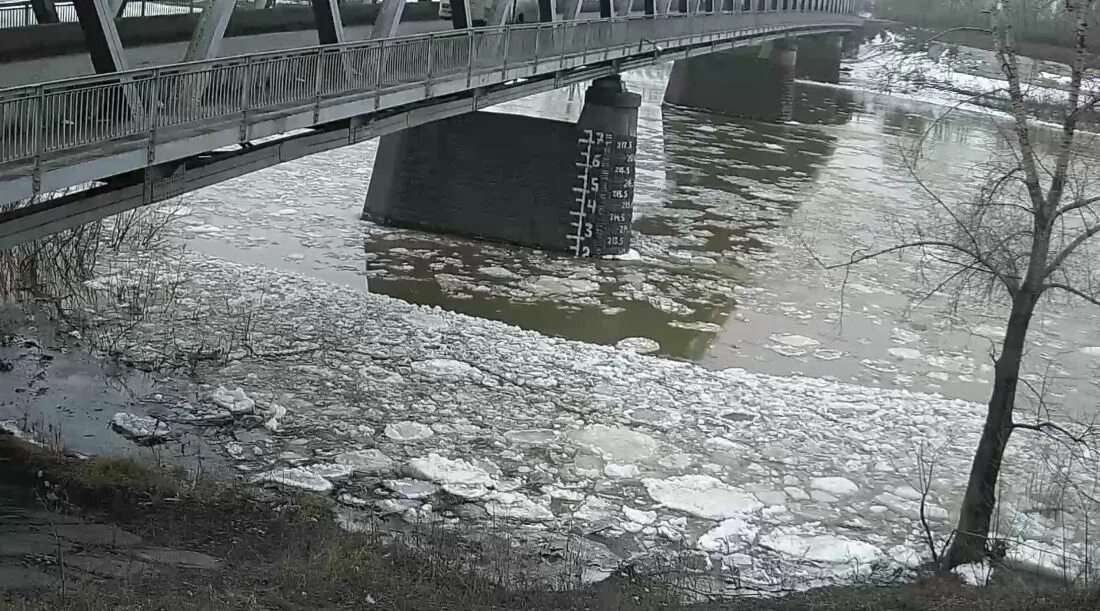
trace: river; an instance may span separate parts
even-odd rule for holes
[[[936,464],[925,512],[940,536],[949,532],[981,423],[1003,308],[996,302],[932,292],[926,261],[900,254],[848,269],[824,269],[861,249],[893,245],[929,205],[925,189],[960,199],[979,183],[973,169],[1003,149],[996,116],[959,110],[943,118],[945,105],[876,93],[873,72],[852,64],[843,87],[800,83],[794,124],[753,123],[661,105],[668,66],[624,74],[628,87],[641,93],[632,258],[616,261],[582,260],[510,246],[380,227],[358,220],[376,149],[374,141],[287,163],[194,193],[158,212],[176,216],[168,229],[183,253],[123,253],[106,262],[87,287],[98,295],[83,336],[144,365],[173,363],[194,380],[177,404],[157,407],[173,427],[217,421],[203,436],[253,481],[274,481],[334,494],[347,527],[357,528],[375,516],[499,528],[536,550],[582,550],[584,579],[600,579],[624,561],[641,564],[677,552],[704,558],[720,589],[808,587],[840,577],[897,576],[927,557],[918,511],[920,455]],[[1023,542],[1009,552],[1016,559],[1069,569],[1084,550],[1088,511],[1059,500],[1048,476],[1068,460],[1061,445],[1016,435],[1004,471],[1001,532]],[[1043,392],[1042,407],[1061,417],[1082,419],[1096,414],[1100,335],[1096,311],[1068,302],[1046,303],[1031,335],[1026,379]],[[493,109],[563,119],[580,114],[581,90],[560,90]],[[910,172],[911,144],[927,138],[917,173]],[[239,430],[226,434],[227,409]]]
[[[889,388],[906,388],[980,401],[987,395],[991,346],[1001,338],[1001,311],[978,304],[953,306],[949,294],[920,299],[928,288],[911,259],[888,258],[849,270],[823,271],[821,263],[843,263],[856,248],[881,246],[909,239],[893,227],[898,218],[920,213],[925,196],[905,161],[905,150],[933,123],[918,178],[949,196],[962,197],[959,186],[974,183],[969,168],[986,161],[1001,136],[992,118],[979,113],[956,112],[943,119],[944,107],[850,89],[800,83],[797,125],[770,125],[661,106],[667,65],[626,74],[628,86],[641,94],[633,247],[641,257],[637,262],[583,262],[533,250],[379,227],[358,220],[373,164],[375,141],[272,168],[188,197],[185,238],[189,249],[236,261],[281,268],[412,302],[501,321],[568,339],[610,344],[635,336],[655,340],[660,355],[695,361],[715,370],[735,366],[772,374],[797,373]],[[1046,401],[1077,414],[1093,413],[1100,391],[1100,359],[1080,351],[1100,344],[1096,311],[1087,307],[1060,303],[1046,310],[1033,335],[1035,380],[1057,378]],[[511,103],[495,110],[560,119],[577,119],[582,103],[581,91],[560,90]]]

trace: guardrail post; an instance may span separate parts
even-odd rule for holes
[[[323,77],[323,68],[325,57],[325,52],[323,48],[316,51],[316,60],[314,96],[313,123],[317,125],[319,118],[320,105]]]
[[[427,51],[426,81],[425,88],[425,97],[429,97],[431,94],[431,87],[433,75],[434,60],[433,57],[434,47],[433,43],[435,39],[435,34],[429,36],[428,40]]]
[[[383,86],[383,70],[385,66],[386,44],[384,39],[378,44],[375,62],[375,108],[377,111],[380,107],[380,99]]]
[[[471,30],[467,30],[466,35],[468,39],[468,69],[466,89],[472,88],[472,75],[474,66],[476,50],[475,43],[475,33]]]
[[[45,91],[43,86],[38,86],[36,93],[36,124],[35,128],[36,132],[36,136],[34,166],[32,174],[32,192],[35,196],[41,191],[41,174],[42,158],[46,149],[45,143],[46,137],[46,118]]]
[[[148,97],[148,106],[146,113],[148,138],[147,151],[147,164],[152,165],[155,160],[155,156],[157,129],[159,118],[159,102],[160,98],[159,94],[161,81],[159,68],[154,70],[149,88]]]
[[[507,80],[508,57],[510,50],[509,46],[511,31],[511,26],[505,26],[504,31],[503,49],[502,58],[502,81]]]
[[[248,142],[248,125],[249,115],[248,110],[251,103],[251,92],[253,77],[253,65],[252,57],[248,56],[244,65],[244,74],[242,80],[242,86],[240,103],[241,105],[241,122],[239,132],[239,142]]]

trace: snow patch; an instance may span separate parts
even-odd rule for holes
[[[976,587],[983,587],[988,584],[992,576],[993,568],[987,559],[979,563],[973,563],[960,565],[951,570],[958,576],[964,584]]]

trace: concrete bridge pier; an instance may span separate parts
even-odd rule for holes
[[[490,112],[476,112],[429,123],[380,138],[362,217],[381,224],[487,239],[584,256],[622,255],[629,250],[633,200],[637,118],[641,97],[626,90],[619,76],[597,79],[587,90],[584,107],[577,123]]]
[[[794,41],[780,40],[767,43],[759,47],[719,52],[675,61],[665,92],[665,103],[707,110],[712,112],[761,121],[786,122],[792,119],[794,103],[794,85],[799,54]]]
[[[839,83],[841,63],[844,52],[844,37],[840,35],[822,35],[802,38],[798,40],[799,50],[795,77],[824,83]]]

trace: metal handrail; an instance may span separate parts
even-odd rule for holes
[[[181,4],[158,3],[151,0],[135,0],[126,5],[119,17],[141,17],[171,14],[191,14],[202,11],[202,2],[192,1],[185,5]],[[0,29],[40,25],[35,16],[30,0],[16,2],[0,2]],[[56,2],[55,6],[61,22],[73,22],[77,21],[76,13],[71,0],[66,2]],[[157,8],[148,7],[149,3],[158,4]]]
[[[480,74],[536,64],[549,58],[571,59],[587,53],[651,45],[660,41],[761,27],[755,11],[731,11],[696,16],[679,14],[499,26],[450,31],[267,52],[68,79],[0,90],[0,163],[41,157],[46,154],[151,133],[163,128],[176,128],[291,107],[321,104],[323,100],[358,94],[380,94],[405,88],[428,87],[440,79]],[[829,13],[809,13],[790,9],[808,23]],[[774,29],[803,23],[786,23],[767,26]]]

